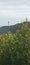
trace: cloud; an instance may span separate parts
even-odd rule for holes
[[[16,6],[11,6],[13,5],[9,6],[6,5],[6,6],[1,5],[0,8],[0,15],[9,16],[20,16],[22,14],[26,14],[30,13],[30,6],[24,5],[22,5],[18,6],[20,5]]]
[[[2,4],[5,5],[29,5],[30,7],[30,0],[1,0],[0,2],[1,6]]]
[[[14,24],[15,22],[16,24],[16,20],[17,22],[22,18],[26,18],[26,17],[30,18],[30,0],[26,1],[28,0],[1,0],[0,3],[0,21],[2,21],[4,22],[4,19],[6,21],[10,20],[7,18],[10,17],[11,21],[11,25],[13,21]],[[2,17],[2,20],[1,19]]]

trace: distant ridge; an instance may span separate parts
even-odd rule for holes
[[[8,32],[10,32],[14,34],[14,32],[15,34],[17,30],[21,29],[22,25],[27,23],[25,22],[21,23],[20,23],[10,26],[6,26],[0,27],[0,34],[4,34]],[[28,26],[30,29],[30,21],[28,21]]]

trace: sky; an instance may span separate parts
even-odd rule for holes
[[[13,25],[17,23],[23,22],[25,19],[25,18],[29,18],[27,19],[30,20],[30,0],[0,0],[0,26],[3,26],[8,25],[8,21],[9,21],[9,25]]]

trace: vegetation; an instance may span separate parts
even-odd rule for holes
[[[23,26],[22,25],[21,30],[17,30],[15,34],[13,34],[9,32],[8,33],[3,35],[4,34],[0,34],[0,65],[30,65],[30,28],[28,28],[28,24],[27,21],[25,25],[24,23]]]

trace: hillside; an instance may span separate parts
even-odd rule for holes
[[[11,33],[15,33],[17,30],[21,29],[22,25],[27,23],[25,22],[23,23],[19,23],[15,25],[10,26],[6,26],[0,27],[0,34],[4,34],[10,31]],[[28,22],[28,27],[30,27],[30,22]]]
[[[30,22],[24,22],[24,23],[17,24],[13,26],[10,26],[8,27],[8,26],[4,26],[0,28],[2,30],[0,32],[4,34],[0,34],[0,65],[30,65]],[[6,32],[11,31],[12,33],[8,33],[8,34]],[[16,30],[20,29],[19,31]],[[15,33],[15,34],[12,34],[12,33]],[[23,26],[22,25],[23,25]],[[22,27],[22,28],[21,28]],[[28,27],[29,27],[29,28]],[[17,31],[17,32],[16,31]],[[16,33],[15,33],[16,32]],[[5,33],[6,33],[6,34]]]

